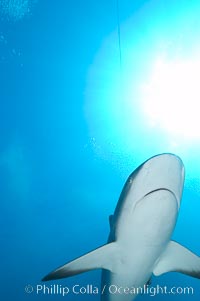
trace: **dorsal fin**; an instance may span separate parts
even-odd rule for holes
[[[113,222],[113,215],[111,215],[110,214],[109,219],[110,228],[112,228]]]

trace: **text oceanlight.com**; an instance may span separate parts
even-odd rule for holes
[[[72,287],[56,284],[53,285],[35,285],[37,286],[27,285],[25,288],[25,292],[29,294],[34,293],[38,295],[60,295],[64,297],[70,294],[79,295],[86,295],[109,294],[116,295],[114,294],[125,295],[129,294],[131,295],[140,294],[144,294],[153,297],[159,294],[172,295],[194,295],[194,287],[178,287],[158,286],[160,285],[153,286],[145,285],[142,287],[125,287],[114,285],[114,284],[109,286],[105,285],[100,288],[91,284],[83,286],[78,284],[71,286]]]

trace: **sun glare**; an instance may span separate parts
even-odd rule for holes
[[[162,59],[157,60],[152,71],[150,78],[142,87],[142,106],[149,125],[153,127],[158,127],[173,135],[185,138],[193,139],[200,138],[200,62],[200,58],[193,59],[181,60],[173,60],[169,61]]]

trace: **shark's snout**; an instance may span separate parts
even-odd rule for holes
[[[165,154],[157,155],[148,160],[142,165],[137,173],[132,175],[132,180],[137,188],[138,195],[138,199],[142,198],[143,196],[160,189],[170,190],[175,196],[178,203],[178,207],[180,207],[180,202],[182,195],[183,188],[184,182],[184,166],[182,160],[177,156],[173,154],[169,154]],[[140,195],[141,190],[143,193],[143,195]]]

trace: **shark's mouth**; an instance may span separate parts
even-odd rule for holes
[[[179,208],[180,205],[178,201],[178,199],[175,193],[171,190],[167,188],[158,188],[153,190],[152,190],[144,195],[136,201],[133,205],[131,209],[131,212],[133,212],[136,207],[140,202],[142,200],[147,196],[148,196],[156,192],[161,191],[167,191],[171,194],[173,195],[177,202]]]
[[[178,204],[178,200],[176,194],[171,190],[167,188],[157,188],[159,189],[155,189],[149,192],[143,196],[143,198],[155,192],[162,191],[167,191],[174,195],[175,198]]]

